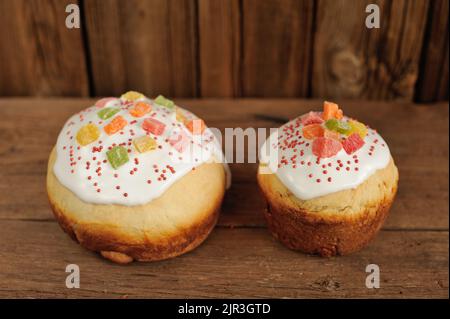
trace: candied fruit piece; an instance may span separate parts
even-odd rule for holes
[[[323,136],[325,137],[334,139],[339,141],[340,139],[340,133],[331,130],[325,129],[324,132]]]
[[[123,165],[129,161],[128,153],[126,148],[122,146],[115,146],[110,150],[106,152],[106,153],[108,160],[113,168],[116,169]]]
[[[157,142],[152,138],[148,136],[144,135],[133,140],[133,143],[136,149],[139,153],[144,153],[148,151],[153,150],[157,148]]]
[[[103,120],[109,119],[110,118],[120,111],[120,109],[119,108],[107,107],[106,107],[97,112],[98,117]]]
[[[314,138],[323,136],[324,132],[324,131],[323,127],[319,124],[312,124],[302,127],[303,135],[306,139],[314,139]]]
[[[204,131],[206,127],[206,126],[203,120],[199,119],[192,119],[194,120],[190,120],[186,125],[186,126],[191,133],[195,135],[201,135]]]
[[[98,139],[100,135],[100,131],[96,125],[92,124],[88,124],[82,127],[81,127],[77,133],[76,138],[78,143],[83,146],[87,145],[93,142]]]
[[[337,111],[338,113],[339,108],[337,104],[331,102],[325,101],[323,105],[323,110],[322,117],[324,120],[328,120],[332,118],[335,118]]]
[[[168,143],[180,153],[181,153],[185,150],[188,145],[190,139],[189,138],[182,130],[180,133],[176,135],[169,138]]]
[[[301,117],[301,124],[305,126],[307,125],[314,124],[320,124],[324,122],[324,121],[319,113],[311,111],[312,112],[310,112],[306,114]]]
[[[347,154],[351,154],[358,150],[359,149],[364,145],[364,141],[363,140],[358,133],[354,133],[347,137],[346,139],[342,141],[342,145]]]
[[[338,109],[335,115],[335,118],[339,120],[341,120],[343,117],[343,113],[342,109]]]
[[[142,128],[146,131],[151,133],[155,135],[160,135],[164,132],[165,128],[165,124],[155,119],[151,118],[146,118],[148,119],[145,119],[142,125]]]
[[[134,108],[129,111],[132,116],[137,117],[141,117],[147,113],[151,111],[151,105],[145,102],[139,101],[141,102],[137,102],[134,106]]]
[[[122,99],[126,101],[134,101],[146,97],[143,94],[135,91],[129,91],[121,95],[121,99]]]
[[[176,120],[180,122],[185,123],[187,122],[187,118],[186,117],[183,113],[179,108],[177,108],[176,113]]]
[[[160,105],[170,109],[173,109],[175,105],[174,102],[169,99],[168,99],[161,95],[159,95],[159,96],[155,98],[154,102]]]
[[[100,108],[105,107],[108,103],[113,101],[117,101],[118,99],[114,97],[108,97],[98,100],[95,104],[95,106]]]
[[[331,157],[337,154],[342,148],[342,146],[340,142],[334,139],[330,138],[322,137],[318,137],[313,141],[312,146],[312,153],[318,157],[323,158]]]
[[[354,120],[349,120],[348,125],[349,123],[350,129],[350,133],[355,133],[359,134],[362,139],[366,136],[368,131],[366,125],[358,121]]]
[[[109,135],[115,134],[127,125],[127,122],[121,115],[117,116],[109,123],[104,127],[105,132]]]
[[[347,122],[335,119],[330,119],[325,122],[325,127],[330,130],[332,130],[338,132],[342,134],[348,135],[350,132],[350,127],[348,123]]]

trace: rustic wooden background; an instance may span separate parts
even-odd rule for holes
[[[308,97],[375,99],[426,102],[448,99],[448,26],[449,0],[147,0],[0,0],[0,96],[93,96],[116,95],[130,89],[140,90],[150,95],[160,93],[172,97]],[[80,29],[66,29],[65,24],[65,6],[70,3],[80,4],[82,22]],[[381,12],[381,29],[367,29],[365,25],[365,6],[370,3],[379,4]]]

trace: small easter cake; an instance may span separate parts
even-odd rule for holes
[[[260,164],[257,177],[260,188],[268,204],[265,216],[270,230],[275,237],[289,248],[323,256],[345,255],[361,249],[374,237],[383,224],[396,194],[398,181],[398,171],[386,143],[378,133],[364,124],[344,115],[336,103],[324,102],[323,112],[310,112],[285,124],[269,136],[260,150]]]
[[[75,240],[87,249],[99,252],[106,258],[118,263],[127,263],[134,260],[143,261],[162,260],[188,252],[204,241],[215,225],[220,207],[229,179],[227,167],[223,163],[223,154],[216,138],[202,120],[162,96],[152,100],[137,92],[130,91],[118,98],[105,98],[98,101],[92,106],[72,116],[65,124],[50,155],[47,176],[47,192],[54,213],[63,229]]]

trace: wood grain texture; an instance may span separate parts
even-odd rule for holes
[[[283,0],[279,1],[273,0],[264,1],[254,0],[243,0],[242,11],[242,42],[243,49],[242,82],[242,96],[249,97],[306,97],[309,89],[309,83],[313,20],[313,1],[307,0]]]
[[[373,243],[362,251],[350,256],[328,259],[304,255],[284,248],[270,236],[265,229],[236,229],[216,228],[208,239],[198,248],[192,252],[174,259],[153,263],[134,263],[126,267],[113,264],[82,248],[66,236],[55,222],[34,222],[0,221],[2,247],[0,251],[0,297],[71,297],[135,298],[139,297],[174,298],[210,298],[214,297],[233,298],[355,298],[359,297],[378,298],[448,298],[448,232],[398,232],[382,231]],[[379,265],[381,274],[380,289],[367,289],[365,285],[366,267],[370,262]],[[65,267],[69,264],[77,264],[80,268],[80,289],[66,289],[65,284]]]
[[[163,94],[167,96],[190,97],[197,96],[198,83],[197,74],[197,41],[195,0],[130,0],[126,1],[114,0],[85,0],[85,10],[89,48],[89,53],[92,66],[94,95],[119,95],[130,89],[141,91],[152,96],[159,94]]]
[[[424,30],[426,25],[428,1],[414,0],[385,1],[381,0],[376,1],[360,0],[355,1],[341,0],[334,1],[320,0],[317,5],[316,31],[314,41],[314,54],[312,84],[312,92],[315,97],[344,98],[392,99],[412,100],[414,93],[414,88],[419,71],[419,63]],[[368,29],[365,25],[365,20],[368,14],[364,11],[369,3],[377,4],[380,9],[380,18],[381,24],[379,29]]]
[[[430,2],[428,25],[426,36],[427,40],[423,48],[420,73],[416,88],[416,99],[421,102],[429,102],[441,100],[448,100],[449,96],[449,41],[448,37],[449,33],[449,20],[448,16],[449,6],[449,2],[445,0],[435,0]]]
[[[68,29],[65,25],[66,14],[65,9],[70,2],[77,5],[78,1],[63,0],[62,1],[54,0],[43,1],[35,0],[1,0],[0,5],[0,37],[1,41],[0,58],[0,96],[88,96],[88,82],[82,36],[80,29]]]
[[[241,63],[241,14],[238,0],[220,0],[216,1],[204,0],[199,0],[198,4],[199,38],[200,90],[201,97],[236,97],[241,95],[241,75],[240,71]]]

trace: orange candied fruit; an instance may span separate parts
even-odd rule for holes
[[[323,135],[324,137],[334,139],[339,141],[340,140],[340,136],[339,132],[334,131],[326,129],[324,131],[324,135]]]
[[[333,118],[337,118],[338,120],[337,116],[343,116],[342,112],[343,111],[339,112],[339,108],[337,104],[331,102],[325,101],[324,100],[322,117],[325,121]]]
[[[324,134],[324,128],[320,125],[322,124],[309,124],[311,125],[304,126],[302,130],[303,132],[303,136],[307,139],[313,139],[318,137],[322,137]]]
[[[132,116],[137,117],[141,117],[152,110],[151,105],[145,102],[140,101],[135,104],[133,108],[129,111]]]
[[[206,126],[203,120],[199,119],[193,119],[186,124],[186,126],[191,133],[195,135],[203,133],[206,127]]]
[[[128,124],[126,120],[121,116],[119,116],[121,115],[117,116],[109,123],[104,127],[104,131],[109,135],[115,134],[115,133],[119,131],[123,128]]]

